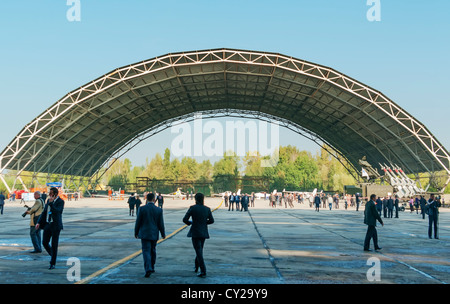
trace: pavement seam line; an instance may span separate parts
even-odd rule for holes
[[[422,275],[430,279],[434,279],[442,284],[447,284],[446,282],[439,279],[433,276],[410,265],[409,264],[398,259],[381,252],[378,252],[378,254],[383,256],[391,260],[409,268],[410,269],[417,272]],[[303,221],[319,227],[320,228],[334,234],[343,238],[355,244],[360,245],[360,244],[338,233],[334,231],[321,226],[319,223],[314,223],[299,217],[299,216],[291,214],[285,211],[281,210],[280,211],[288,215]]]
[[[74,283],[75,284],[86,284],[93,279],[105,273],[109,270],[117,267],[142,254],[142,250],[138,250],[130,255],[114,262],[107,266],[97,271],[83,279]],[[169,239],[174,236],[187,227],[189,226],[185,225],[177,229],[163,239],[158,239],[157,244]],[[213,212],[220,208],[223,202],[223,199],[220,204],[214,209],[211,211]]]
[[[275,262],[275,258],[272,256],[270,247],[268,246],[266,241],[260,232],[249,210],[248,212],[249,216],[259,237],[262,242],[263,246],[266,250],[269,257],[269,260],[272,266],[275,270],[278,277],[281,281],[284,281],[284,278],[281,273]]]

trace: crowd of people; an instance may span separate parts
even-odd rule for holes
[[[384,227],[384,223],[382,219],[382,213],[384,218],[392,218],[394,210],[395,208],[395,218],[398,218],[398,214],[400,201],[398,196],[377,197],[375,194],[372,194],[368,203],[366,204],[364,214],[364,222],[368,227],[364,243],[364,251],[370,251],[370,241],[373,240],[375,250],[382,250],[378,243],[378,237],[376,227],[377,220]],[[414,210],[414,203],[416,206],[416,214],[418,214],[418,208],[420,205],[422,219],[425,219],[425,214],[428,214],[428,236],[431,240],[434,232],[434,238],[439,240],[438,233],[438,223],[439,209],[442,205],[440,197],[436,197],[432,193],[428,201],[422,196],[409,199],[410,209],[411,214]]]
[[[251,193],[251,196],[247,193],[243,194],[237,193],[226,192],[223,197],[224,201],[225,207],[228,207],[228,211],[248,211],[248,207],[254,207],[255,197],[255,193]]]
[[[320,208],[339,209],[342,203],[346,211],[350,207],[355,208],[358,212],[360,205],[371,202],[373,203],[368,209],[366,205],[365,210],[372,209],[376,211],[376,219],[380,219],[380,223],[383,223],[380,217],[389,218],[398,218],[400,210],[404,211],[405,209],[401,200],[397,195],[390,195],[383,197],[371,195],[370,199],[362,197],[359,193],[353,195],[349,194],[344,195],[319,193],[314,194],[310,193],[288,192],[284,191],[280,193],[274,192],[270,193],[263,193],[262,199],[268,202],[270,207],[275,208],[284,206],[286,208],[294,208],[294,202],[297,201],[297,204],[307,204],[316,211],[319,212]],[[428,201],[422,196],[414,198],[410,198],[408,201],[411,213],[415,211],[419,215],[419,208],[423,220],[427,214],[429,219],[428,234],[429,238],[432,239],[432,233],[434,230],[434,238],[438,239],[438,219],[439,209],[443,204],[440,197],[435,198],[432,193]],[[246,193],[241,195],[230,192],[225,192],[223,196],[226,208],[230,211],[248,211],[249,203],[251,207],[254,207],[256,195],[253,191],[250,195]],[[367,233],[372,237],[376,233],[376,229],[372,229]],[[378,248],[378,244],[374,247]],[[369,222],[374,223],[374,221]]]
[[[48,197],[38,191],[34,192],[35,204],[27,209],[23,216],[30,215],[30,235],[34,249],[31,253],[41,253],[43,247],[50,256],[50,269],[54,269],[58,251],[59,235],[63,228],[62,217],[65,202],[59,196],[58,188],[51,188]],[[141,238],[146,272],[147,277],[153,272],[156,253],[155,249],[158,232],[165,238],[164,226],[162,218],[164,199],[161,193],[154,194],[146,192],[143,196],[145,198],[143,203],[138,194],[134,193],[128,198],[129,215],[134,217],[134,209],[136,209],[136,238]],[[343,203],[345,208],[356,207],[357,211],[363,199],[359,194],[342,196],[320,193],[313,195],[305,193],[287,192],[278,193],[274,192],[260,197],[273,208],[280,206],[294,208],[295,200],[299,204],[308,204],[318,212],[320,207],[337,208]],[[196,253],[195,264],[195,271],[200,270],[199,276],[205,277],[206,271],[203,259],[203,248],[205,239],[209,237],[206,226],[215,222],[210,209],[204,205],[204,195],[198,192],[195,196],[196,205],[190,207],[182,222],[192,226],[188,236],[192,238],[193,247]],[[378,246],[378,239],[375,226],[377,221],[384,225],[382,217],[387,218],[398,217],[401,202],[398,196],[377,197],[374,193],[365,205],[364,216],[364,221],[368,226],[366,237],[364,244],[364,250],[369,250],[369,242],[373,239],[376,251],[382,248]],[[429,221],[428,232],[428,237],[438,239],[438,223],[439,209],[442,205],[441,198],[431,194],[428,200],[421,196],[416,199],[409,200],[410,212],[421,210],[421,215],[424,220],[427,214]],[[253,193],[236,193],[226,192],[224,196],[225,207],[230,211],[248,211],[248,207],[254,207],[257,196]],[[152,225],[156,223],[161,223],[151,229],[156,230],[156,237],[152,236],[151,241],[142,231],[146,230],[147,224]],[[157,217],[158,221],[145,222],[150,215],[140,214],[142,211]],[[0,192],[0,202],[4,204],[5,198]],[[201,229],[197,230],[197,223],[200,223]],[[41,239],[41,231],[43,231],[43,236]]]
[[[128,199],[127,204],[128,202],[129,210],[129,216],[134,216],[135,214],[135,209],[136,211],[136,216],[138,215],[139,209],[143,202],[142,201],[137,193],[133,193]],[[155,193],[155,198],[158,204],[158,207],[163,208],[164,200],[164,198],[161,193]],[[146,201],[147,195],[150,192],[144,192],[143,194],[144,202]]]
[[[339,209],[341,204],[343,204],[345,209],[349,207],[355,207],[358,212],[362,199],[361,194],[351,195],[348,194],[341,197],[337,194],[332,195],[323,193],[318,193],[314,195],[310,193],[290,192],[285,191],[280,192],[267,193],[264,192],[260,198],[268,203],[269,206],[273,208],[281,207],[290,208],[295,208],[296,203],[300,205],[307,204],[312,208],[315,207],[317,212],[320,208]],[[253,191],[251,194],[246,193],[242,194],[228,191],[223,194],[225,206],[230,211],[246,211],[250,207],[254,207],[255,203],[256,195]]]

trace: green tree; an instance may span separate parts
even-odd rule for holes
[[[262,176],[264,172],[264,167],[261,166],[261,162],[262,158],[259,152],[254,152],[254,155],[250,155],[250,152],[247,152],[245,156],[242,160],[244,165],[244,175],[247,176]]]
[[[163,161],[161,156],[158,152],[153,159],[146,165],[144,170],[142,172],[143,176],[147,177],[151,179],[160,179],[164,178],[164,174]]]
[[[214,164],[213,171],[213,176],[222,175],[232,175],[236,177],[240,176],[239,175],[240,163],[239,164],[240,158],[234,152],[230,151],[226,152],[225,151],[223,158],[218,161]]]

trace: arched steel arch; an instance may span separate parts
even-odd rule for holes
[[[379,163],[398,164],[407,173],[431,172],[444,171],[450,176],[450,158],[448,152],[424,125],[380,92],[333,69],[280,54],[230,49],[215,49],[169,54],[118,68],[69,93],[25,126],[0,155],[0,173],[7,169],[91,177],[118,151],[177,120],[186,118],[200,112],[214,117],[218,113],[246,113],[256,118],[267,117],[285,122],[318,138],[346,157],[352,166],[359,169],[358,160],[365,155],[368,162],[377,167]]]

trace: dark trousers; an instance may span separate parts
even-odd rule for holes
[[[195,263],[195,269],[196,269],[200,268],[201,272],[202,273],[206,274],[206,268],[203,257],[203,249],[205,241],[205,238],[196,238],[192,237],[192,243],[196,254]]]
[[[231,207],[231,211],[234,211],[234,201],[230,201],[228,208],[228,210],[229,212]]]
[[[393,217],[393,209],[389,208],[388,211],[388,217],[391,218]]]
[[[432,233],[433,227],[431,226],[434,226],[434,237],[437,238],[438,238],[438,233],[437,229],[438,223],[438,215],[435,213],[431,214],[433,215],[429,215],[429,221],[428,234],[429,238],[432,238]]]
[[[142,252],[144,261],[144,266],[145,272],[154,271],[154,267],[156,260],[156,248],[157,240],[149,240],[141,239],[142,248]]]
[[[248,204],[240,204],[242,205],[241,210],[242,211],[248,211]]]
[[[49,223],[44,229],[42,241],[42,244],[45,249],[50,256],[51,256],[50,265],[55,265],[57,257],[58,249],[59,238],[61,229],[57,228],[53,223]],[[51,239],[51,247],[49,244]]]
[[[373,239],[374,248],[376,249],[379,248],[378,243],[378,239],[376,227],[372,225],[368,225],[368,227],[364,243],[364,249],[366,249],[366,250],[370,248],[370,240]]]

